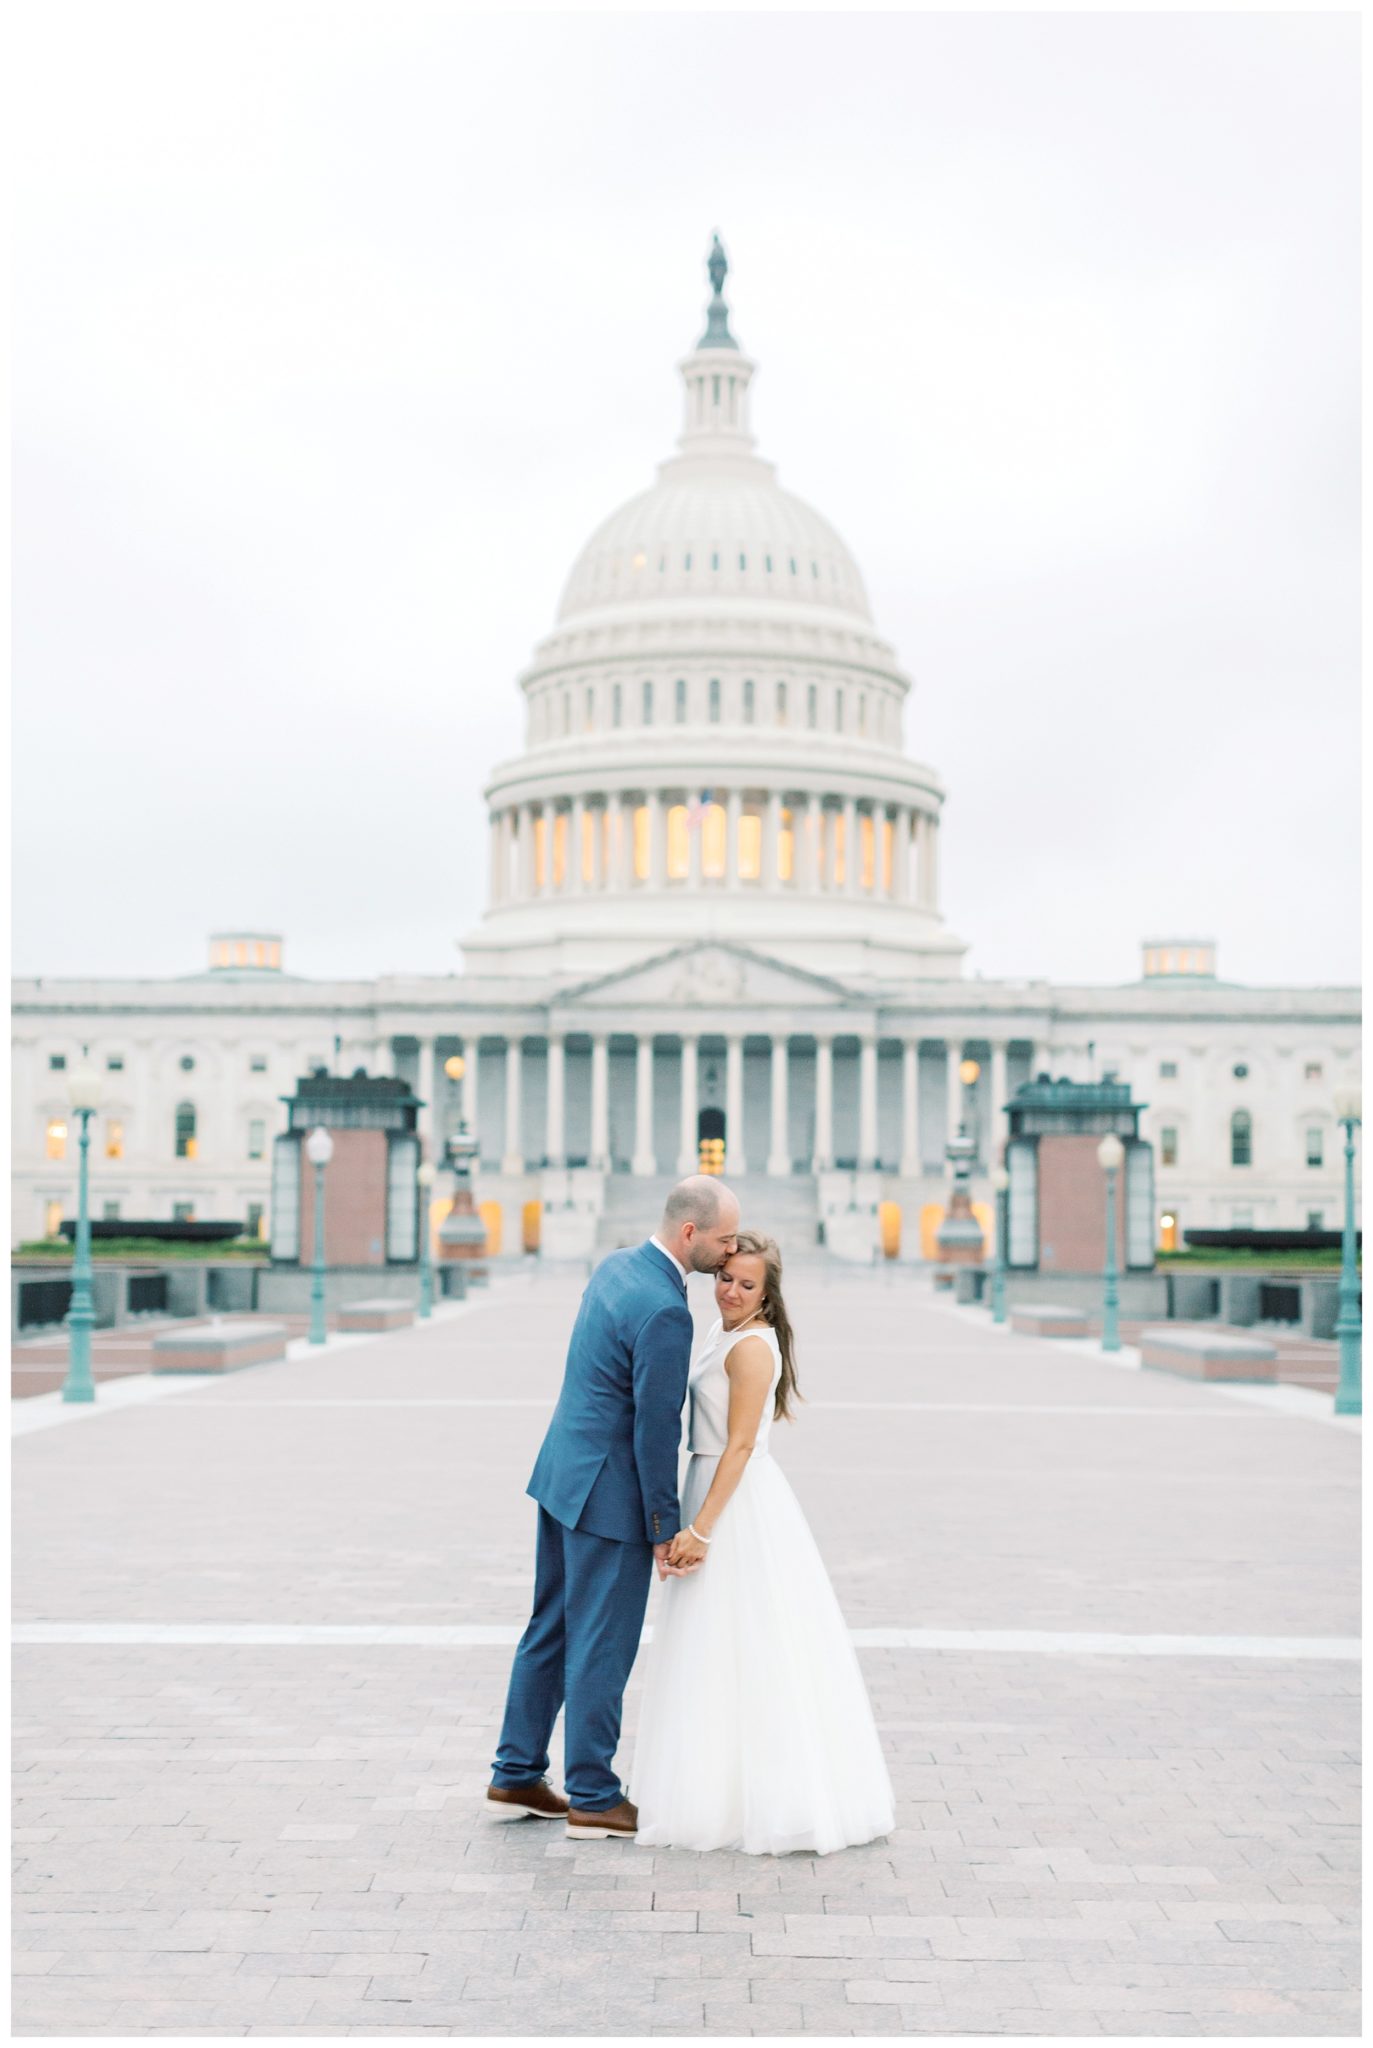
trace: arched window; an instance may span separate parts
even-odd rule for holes
[[[842,732],[844,728],[844,697],[841,689],[836,688],[834,695],[835,723],[835,732]]]
[[[742,713],[744,722],[753,724],[755,716],[755,688],[753,680],[745,678],[743,684],[743,692]]]
[[[643,725],[649,725],[653,722],[654,714],[654,689],[652,680],[644,680],[642,687],[642,721]]]
[[[584,712],[583,721],[585,730],[590,731],[594,729],[595,717],[595,697],[594,686],[586,685],[584,693]]]
[[[123,1159],[125,1143],[123,1120],[115,1118],[107,1118],[105,1125],[105,1156],[110,1159]]]
[[[816,684],[810,683],[807,690],[807,726],[811,729],[816,729],[818,722],[818,692]]]
[[[45,1156],[50,1160],[59,1161],[64,1159],[66,1154],[67,1126],[65,1119],[54,1118],[47,1121],[45,1137]]]
[[[687,716],[687,684],[685,678],[678,678],[675,685],[675,714],[676,722],[680,724],[686,722]]]
[[[622,685],[617,681],[613,686],[612,693],[612,725],[618,729],[622,723]]]
[[[175,1157],[193,1159],[197,1156],[196,1111],[194,1105],[188,1102],[178,1104],[175,1114]]]
[[[571,692],[565,690],[562,694],[562,730],[564,735],[570,734],[572,713],[571,702]]]
[[[720,721],[721,713],[721,684],[719,678],[711,678],[709,685],[709,722],[716,723]]]
[[[788,716],[788,698],[787,685],[785,681],[779,680],[776,687],[776,717],[778,725],[786,725]]]
[[[1231,1166],[1248,1166],[1252,1164],[1252,1119],[1248,1112],[1241,1109],[1233,1113],[1230,1126],[1231,1148]]]

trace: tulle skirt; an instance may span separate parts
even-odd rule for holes
[[[700,1850],[731,1849],[760,1854],[826,1853],[884,1836],[894,1827],[894,1797],[858,1661],[821,1557],[795,1495],[780,1468],[765,1454],[752,1459],[713,1533],[708,1558],[697,1572],[662,1585],[647,1664],[644,1701],[627,1793],[639,1808],[638,1843]],[[691,1459],[682,1497],[684,1525],[700,1510],[718,1460],[697,1454]]]

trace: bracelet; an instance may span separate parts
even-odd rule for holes
[[[703,1535],[695,1529],[694,1524],[688,1523],[688,1530],[697,1540],[709,1546],[714,1538]]]

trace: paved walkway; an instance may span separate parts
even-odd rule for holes
[[[479,1812],[509,1661],[531,1588],[533,1509],[520,1492],[556,1388],[577,1287],[553,1275],[508,1281],[424,1326],[139,1399],[137,1379],[104,1389],[97,1413],[26,1399],[16,1448],[17,2034],[881,2035],[886,2034],[1344,2035],[1354,2033],[1357,1429],[1333,1421],[1321,1395],[1284,1387],[1249,1396],[1112,1365],[1088,1348],[1013,1337],[901,1273],[859,1278],[810,1270],[793,1287],[806,1406],[778,1443],[854,1627],[899,1796],[891,1838],[828,1858],[761,1859],[570,1843],[541,1823],[492,1827]]]

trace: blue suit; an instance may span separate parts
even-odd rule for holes
[[[637,1649],[651,1580],[652,1545],[669,1540],[680,1527],[677,1482],[679,1445],[693,1332],[684,1283],[671,1260],[647,1243],[609,1255],[587,1284],[570,1342],[560,1397],[527,1489],[539,1505],[535,1595],[531,1619],[516,1651],[494,1772],[495,1784],[512,1787],[539,1779],[549,1766],[548,1745],[559,1708],[565,1706],[565,1785],[573,1808],[603,1812],[624,1797],[612,1764],[619,1739],[623,1694]]]

